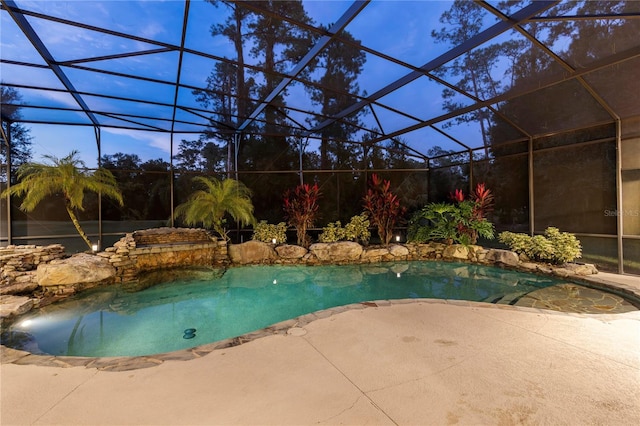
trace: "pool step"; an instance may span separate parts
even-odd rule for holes
[[[522,298],[523,293],[512,293],[504,295],[494,295],[485,299],[484,301],[495,304],[514,304],[521,296]]]

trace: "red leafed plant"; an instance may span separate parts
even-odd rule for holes
[[[284,208],[289,225],[295,227],[297,234],[297,244],[304,247],[308,247],[310,242],[309,236],[307,234],[307,230],[312,227],[319,208],[318,201],[321,195],[318,185],[301,184],[293,190],[287,190],[284,195]]]
[[[483,232],[483,236],[492,236],[494,231],[489,232],[488,223],[485,216],[493,210],[494,201],[494,197],[491,190],[487,189],[484,183],[478,183],[470,197],[470,201],[465,200],[465,196],[461,189],[456,189],[455,192],[450,194],[450,198],[456,202],[462,213],[459,221],[456,226],[458,234],[466,241],[472,244],[477,243],[479,227]]]
[[[454,193],[452,193],[450,194],[450,198],[454,201],[459,202],[457,203],[464,201],[465,197],[465,196],[462,190],[458,189],[455,189]]]
[[[386,245],[388,245],[392,237],[394,227],[401,218],[405,211],[404,207],[400,207],[400,202],[397,196],[390,191],[390,181],[381,179],[377,174],[372,174],[367,192],[363,199],[365,211],[368,215],[372,225],[377,226],[378,234],[381,241]]]
[[[474,213],[477,219],[482,219],[489,213],[493,210],[494,201],[494,197],[491,191],[485,187],[485,183],[478,183],[472,196],[475,203],[474,209]]]
[[[478,183],[474,191],[470,197],[473,202],[473,218],[480,220],[493,210],[494,201],[494,197],[490,189],[486,188],[485,183]],[[448,196],[457,203],[461,203],[465,201],[465,196],[462,190],[456,188],[455,191]]]

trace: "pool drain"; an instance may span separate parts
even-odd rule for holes
[[[195,337],[196,328],[189,328],[187,329],[185,329],[184,332],[183,338],[186,339],[191,339]]]

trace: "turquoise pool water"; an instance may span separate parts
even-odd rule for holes
[[[188,348],[237,336],[301,315],[332,307],[373,300],[417,298],[432,298],[509,303],[530,292],[564,282],[553,278],[526,274],[485,266],[454,263],[416,261],[412,262],[337,266],[249,266],[228,269],[222,276],[212,279],[176,280],[133,293],[116,286],[84,293],[58,304],[48,306],[20,318],[3,334],[3,344],[36,353],[76,356],[137,356],[168,352]]]

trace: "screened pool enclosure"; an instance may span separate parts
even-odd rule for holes
[[[640,274],[640,1],[306,1],[48,1],[0,0],[2,131],[0,190],[17,182],[16,171],[22,162],[43,161],[43,155],[61,158],[75,150],[88,168],[105,167],[115,174],[125,202],[123,207],[89,192],[79,219],[92,240],[107,248],[129,231],[173,224],[171,211],[193,191],[193,176],[233,177],[251,188],[256,219],[283,222],[282,193],[300,183],[318,183],[322,192],[319,226],[360,214],[367,180],[373,172],[390,181],[409,213],[433,201],[445,201],[456,188],[468,192],[478,183],[484,183],[495,193],[496,207],[490,219],[497,229],[538,234],[550,225],[576,234],[583,244],[583,259],[613,272]],[[20,198],[2,199],[0,209],[0,245],[62,243],[71,252],[85,249],[66,214],[62,198],[53,196],[29,214],[18,209]],[[233,242],[248,240],[252,232],[229,223]]]

